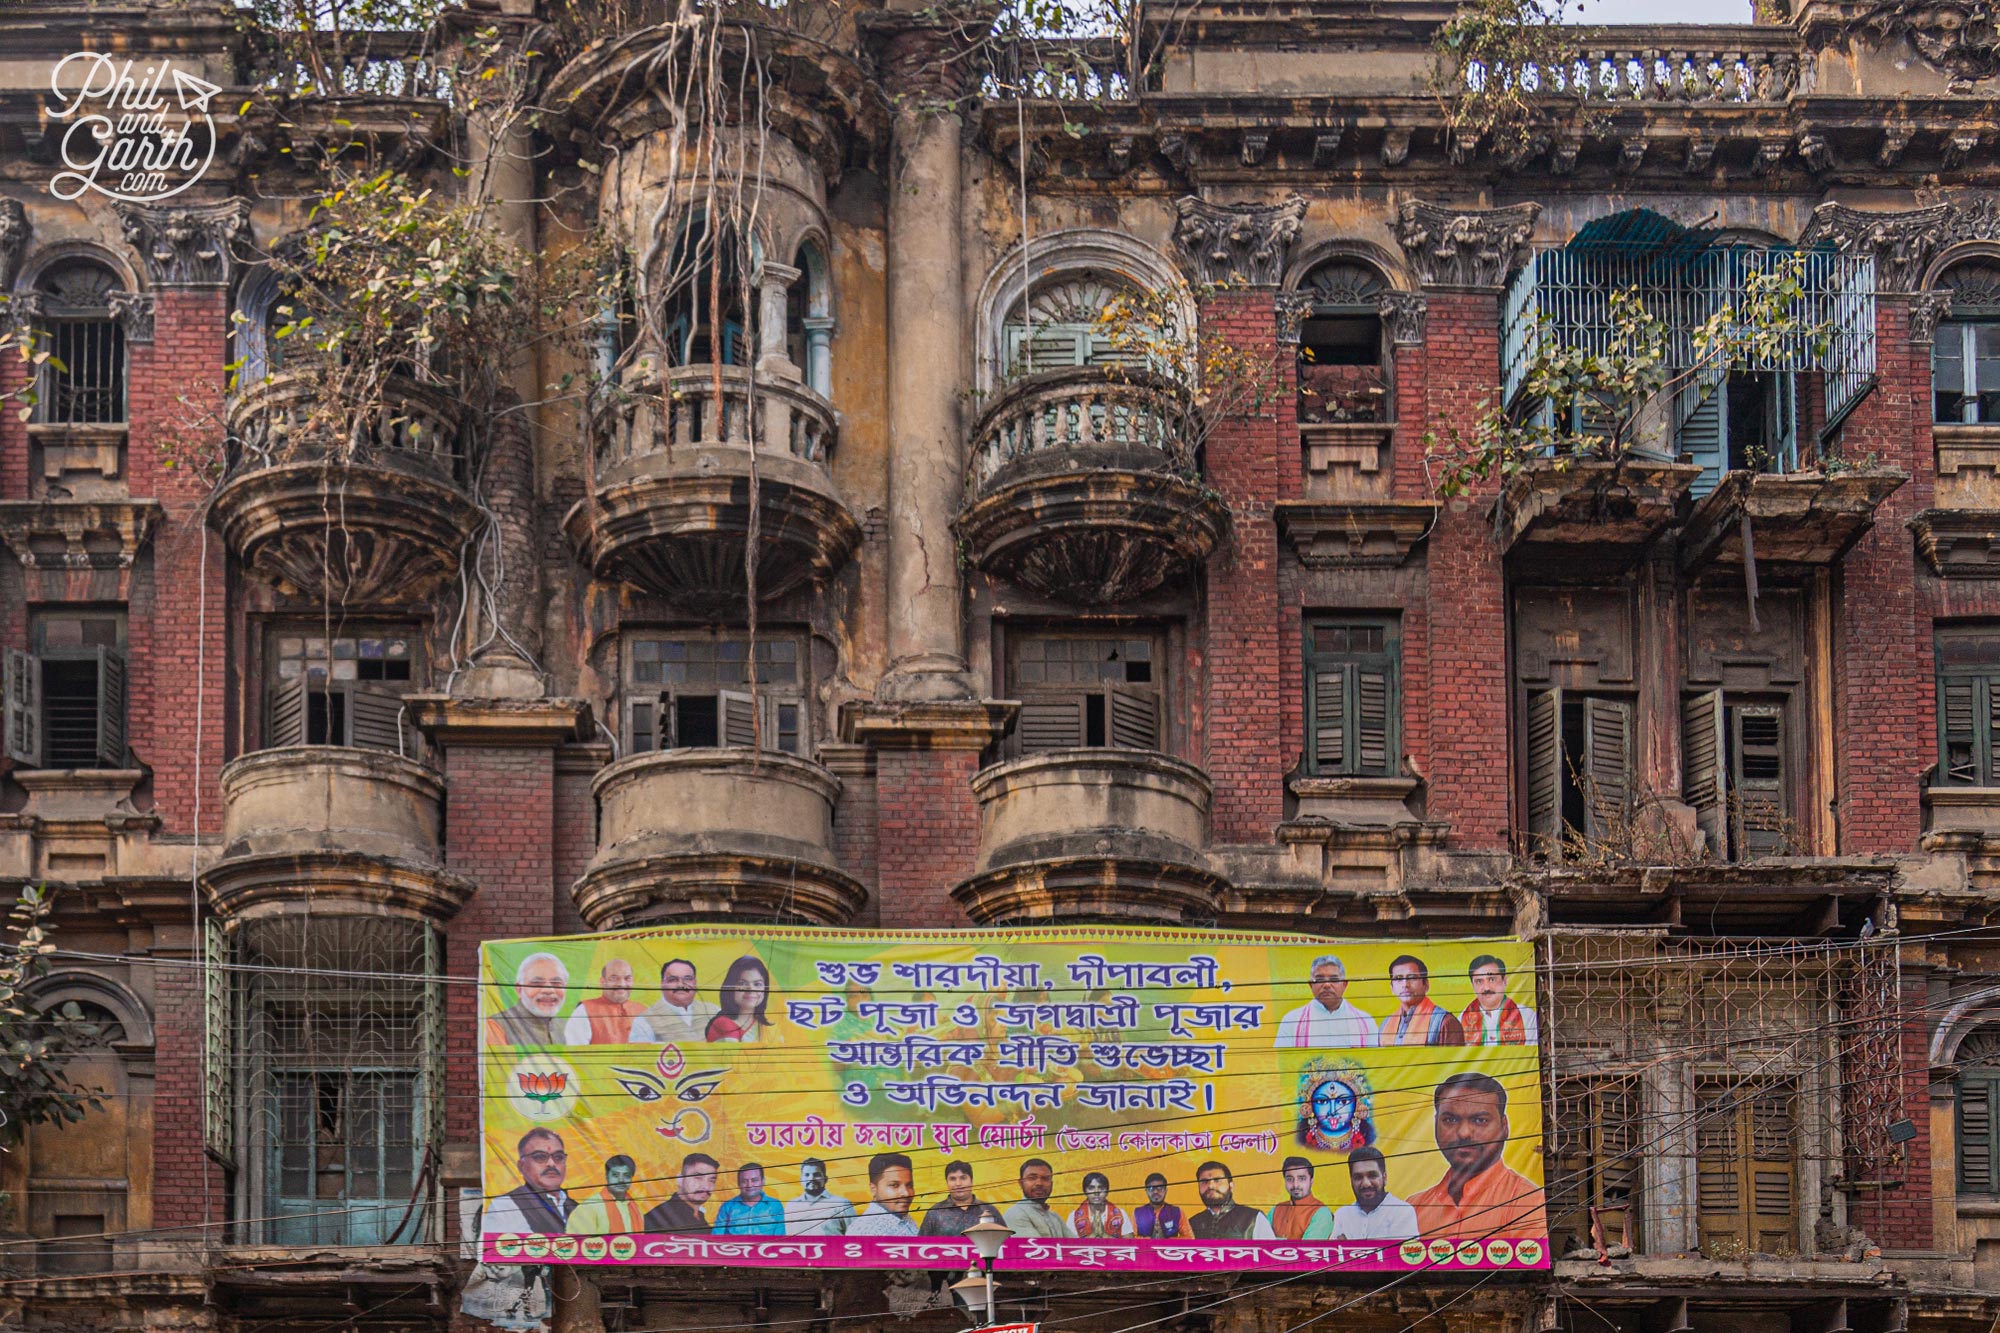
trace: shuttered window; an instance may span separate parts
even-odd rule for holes
[[[1939,755],[1934,784],[1947,786],[2000,786],[2000,699],[2000,627],[1955,627],[1939,630],[1936,637]]]
[[[1996,1119],[2000,1119],[2000,1026],[1989,1026],[1974,1030],[1961,1042],[1956,1057],[1959,1065],[1957,1143],[1958,1191],[1963,1194],[2000,1195],[2000,1129],[1996,1129]]]
[[[1022,705],[1008,749],[1013,754],[1092,747],[1151,750],[1164,748],[1162,654],[1157,638],[1144,635],[1114,636],[1044,633],[1009,638],[1006,689]]]
[[[114,314],[114,303],[121,295],[119,278],[106,267],[87,261],[71,261],[54,268],[36,283],[41,305],[40,330],[48,356],[39,369],[33,413],[36,423],[54,426],[119,425],[128,419],[125,331]]]
[[[1573,849],[1577,840],[1596,844],[1622,836],[1628,823],[1633,749],[1633,705],[1626,699],[1553,689],[1531,692],[1527,704],[1525,733],[1525,789],[1529,844],[1532,854],[1548,857],[1560,856]]]
[[[125,620],[122,612],[54,610],[37,613],[31,625],[31,650],[8,650],[3,674],[6,756],[24,767],[67,770],[124,767],[127,763],[127,682],[129,666],[124,644]]]
[[[275,632],[270,639],[268,691],[263,740],[266,748],[313,745],[349,746],[415,755],[420,737],[402,718],[404,696],[418,687],[418,640],[404,629],[378,627],[334,636],[287,629]]]
[[[1685,697],[1682,704],[1684,797],[1695,809],[1711,855],[1721,860],[1748,860],[1759,856],[1791,854],[1801,850],[1791,812],[1796,806],[1785,704],[1781,700],[1736,698],[1715,690]]]
[[[1319,776],[1394,776],[1400,769],[1400,726],[1399,637],[1394,620],[1345,620],[1308,622],[1305,633],[1308,770]]]
[[[1796,1088],[1788,1079],[1756,1082],[1724,1078],[1702,1078],[1696,1084],[1697,1224],[1704,1252],[1715,1256],[1746,1252],[1778,1254],[1796,1252],[1798,1231],[1796,1196],[1797,1160]]]
[[[629,752],[676,748],[758,748],[802,755],[809,750],[803,644],[789,635],[759,636],[753,694],[749,636],[730,634],[635,635],[626,639],[625,742]]]
[[[1639,1215],[1644,1147],[1650,1141],[1643,1131],[1643,1083],[1637,1075],[1620,1074],[1561,1079],[1556,1083],[1554,1113],[1550,1126],[1549,1209],[1552,1243],[1557,1254],[1583,1247],[1598,1248],[1592,1228],[1594,1218],[1605,1244],[1636,1245],[1641,1232]]]

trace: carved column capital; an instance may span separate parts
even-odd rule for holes
[[[1946,203],[1912,210],[1880,211],[1858,209],[1830,201],[1817,207],[1799,242],[1802,247],[1831,242],[1846,253],[1872,256],[1877,264],[1877,287],[1884,292],[1917,292],[1935,258],[1953,245],[1967,241],[2000,241],[2000,201],[1983,193],[1964,202]]]
[[[1281,280],[1289,249],[1301,232],[1306,200],[1295,194],[1279,205],[1223,206],[1188,195],[1175,202],[1178,216],[1173,238],[1188,257],[1200,282],[1212,284],[1244,284],[1273,287]]]
[[[1915,293],[1911,298],[1908,321],[1908,334],[1911,345],[1928,346],[1933,342],[1938,324],[1950,313],[1953,295],[1949,290],[1929,290]]]
[[[123,326],[125,339],[129,343],[151,343],[154,337],[155,299],[151,292],[139,293],[112,290],[106,297],[111,316]]]
[[[1309,317],[1315,303],[1312,293],[1296,291],[1279,292],[1275,300],[1276,326],[1276,342],[1285,345],[1297,345],[1301,342],[1303,321]]]
[[[30,226],[23,206],[18,200],[0,198],[0,297],[11,292],[30,233]]]
[[[1428,301],[1420,292],[1386,292],[1377,299],[1378,312],[1389,334],[1392,345],[1399,346],[1419,345],[1424,340]]]
[[[218,204],[158,207],[122,203],[118,207],[127,240],[138,253],[152,287],[228,287],[238,262],[233,248],[238,239],[248,235],[250,206],[247,200],[235,199]]]
[[[1537,203],[1524,203],[1496,209],[1464,209],[1415,200],[1403,203],[1397,225],[1397,237],[1419,282],[1426,288],[1497,290],[1503,285],[1519,250],[1525,245],[1540,207]]]

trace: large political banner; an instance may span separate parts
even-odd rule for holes
[[[1259,1268],[1369,1272],[1534,1270],[1548,1266],[1532,949],[1516,939],[1338,942],[1289,936],[1119,928],[913,932],[694,927],[488,943],[482,948],[483,1255],[489,1262],[967,1268],[976,1250],[965,1231],[984,1220],[1010,1229],[1000,1263],[1014,1268],[1197,1271]]]

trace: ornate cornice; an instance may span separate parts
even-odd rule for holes
[[[1379,313],[1393,346],[1419,345],[1424,341],[1428,303],[1421,293],[1396,291],[1382,294],[1376,301]]]
[[[1423,287],[1469,290],[1496,290],[1502,286],[1539,213],[1540,204],[1526,203],[1495,209],[1461,209],[1412,199],[1401,206],[1396,236]]]
[[[1876,259],[1879,290],[1895,292],[1918,291],[1931,262],[1948,247],[1964,241],[2000,241],[2000,201],[1984,193],[1964,202],[1943,203],[1918,209],[1876,212],[1830,202],[1818,206],[1800,239],[1801,247],[1830,242],[1848,253],[1870,255]]]
[[[1808,23],[1805,34],[1809,50],[1829,45],[1850,45],[1857,34],[1870,46],[1882,45],[1889,39],[1904,38],[1923,61],[1946,76],[1959,92],[1968,84],[2000,76],[2000,32],[1991,0],[1877,0],[1839,23]]]
[[[18,200],[0,198],[0,296],[10,293],[31,231],[23,206]]]
[[[1281,279],[1289,249],[1301,232],[1306,200],[1295,194],[1279,205],[1216,205],[1192,196],[1180,198],[1175,204],[1178,216],[1173,238],[1188,257],[1200,282],[1274,287]]]
[[[228,287],[237,263],[233,243],[248,234],[250,206],[247,200],[233,199],[218,204],[163,208],[122,203],[118,207],[127,241],[135,248],[153,287]]]

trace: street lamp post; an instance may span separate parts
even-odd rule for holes
[[[964,1234],[975,1246],[978,1258],[976,1265],[963,1279],[950,1288],[971,1306],[974,1293],[983,1293],[987,1327],[996,1322],[994,1288],[992,1270],[1006,1240],[1013,1234],[1011,1228],[989,1217],[969,1228]]]

